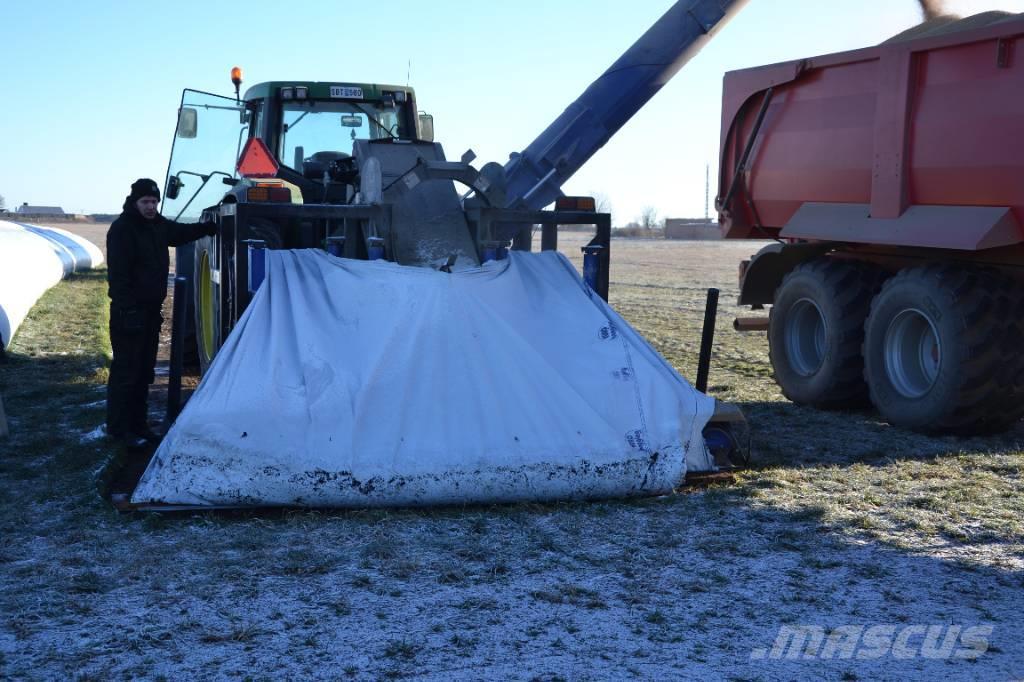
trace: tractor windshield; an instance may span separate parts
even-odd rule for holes
[[[406,138],[399,109],[382,107],[369,103],[307,100],[287,103],[283,107],[280,140],[278,154],[280,162],[302,172],[304,164],[312,160],[351,154],[354,139]]]
[[[198,222],[204,209],[219,203],[227,189],[223,180],[236,176],[235,166],[242,143],[248,134],[251,111],[234,99],[192,90],[185,90],[181,102],[176,132],[164,190],[162,214],[166,217],[183,222]]]

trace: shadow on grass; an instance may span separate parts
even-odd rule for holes
[[[870,411],[826,412],[779,402],[742,404],[750,423],[753,445],[753,468],[739,475],[732,489],[759,507],[782,508],[801,514],[817,515],[824,528],[912,553],[931,552],[971,563],[978,561],[1018,568],[1024,564],[1024,527],[1019,500],[1024,496],[1024,423],[1000,434],[981,437],[927,436],[892,427]]]
[[[21,487],[27,492],[34,488],[33,497],[46,494],[41,486],[54,493],[76,495],[92,487],[91,477],[82,477],[93,472],[105,455],[98,451],[98,441],[83,440],[85,436],[105,421],[105,384],[108,360],[105,354],[58,355],[50,354],[35,357],[12,351],[0,365],[0,387],[10,434],[0,445],[0,484],[11,490]]]
[[[68,276],[64,281],[78,281],[89,282],[106,281],[107,277],[107,268],[105,263],[99,267],[74,273]]]
[[[997,434],[970,437],[942,435],[932,436],[917,433],[890,425],[872,410],[823,411],[790,403],[770,402],[737,402],[749,421],[754,452],[755,467],[776,466],[786,467],[793,466],[801,467],[827,465],[840,466],[855,464],[882,466],[901,459],[919,460],[964,453],[1003,453],[1024,450],[1024,422],[1019,422],[1012,428]]]
[[[33,357],[19,353],[8,353],[6,361],[0,362],[0,389],[9,415],[31,410],[65,407],[76,400],[96,393],[105,384],[109,358],[104,354],[92,354]]]

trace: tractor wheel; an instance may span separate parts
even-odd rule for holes
[[[216,240],[211,237],[205,237],[195,242],[195,272],[194,289],[195,311],[195,329],[199,363],[202,374],[206,373],[222,341],[220,325],[221,314],[219,277],[215,274],[218,270]]]
[[[866,405],[867,391],[863,378],[862,344],[864,323],[873,297],[880,287],[885,273],[868,264],[821,258],[801,265],[786,276],[776,293],[770,316],[768,336],[770,357],[777,383],[786,397],[794,403],[828,409]]]
[[[888,281],[874,301],[866,324],[864,345],[865,377],[873,403],[885,419],[897,426],[928,433],[984,433],[1002,430],[1020,418],[1022,407],[1016,398],[1021,369],[1021,331],[1013,313],[1012,285],[995,273],[965,267],[931,265],[905,270]]]

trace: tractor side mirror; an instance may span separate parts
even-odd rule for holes
[[[165,197],[172,200],[176,199],[180,194],[180,190],[184,187],[184,183],[175,175],[172,175],[168,180],[165,190]]]
[[[193,139],[197,136],[198,118],[197,110],[192,108],[184,107],[179,110],[178,122],[176,134],[178,138]]]
[[[419,139],[425,141],[430,142],[434,142],[434,129],[433,116],[423,112],[419,112],[418,116],[419,132]]]
[[[343,115],[341,118],[341,124],[343,127],[356,128],[362,127],[363,123],[363,119],[357,115]]]

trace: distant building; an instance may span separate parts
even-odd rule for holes
[[[26,202],[16,208],[16,213],[20,214],[43,215],[65,215],[65,213],[61,207],[43,206],[34,206],[30,205]]]
[[[722,238],[718,224],[701,219],[678,219],[666,218],[664,232],[666,239],[714,240]]]

